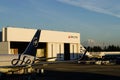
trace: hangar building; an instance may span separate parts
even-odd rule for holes
[[[69,60],[79,58],[81,51],[80,38],[80,34],[75,32],[67,32],[57,31],[45,30],[41,30],[40,39],[39,38],[39,43],[36,56],[39,57],[43,57],[47,58],[52,57],[61,57],[56,59],[58,60]],[[0,54],[6,53],[7,54],[19,54],[17,53],[21,54],[25,49],[33,37],[37,29],[20,28],[10,27],[4,27],[0,33]]]

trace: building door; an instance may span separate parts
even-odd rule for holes
[[[70,60],[70,44],[69,43],[65,43],[64,46],[64,60]]]

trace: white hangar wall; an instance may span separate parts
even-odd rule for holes
[[[7,27],[8,28],[3,28],[2,33],[3,34],[2,37],[2,41],[22,41],[27,42],[31,40],[34,35],[36,30],[32,29],[19,28]]]
[[[80,36],[79,38],[80,34],[78,33],[64,32],[56,31],[42,30],[41,32],[41,36],[40,41],[45,42],[55,42],[68,43],[80,43]]]
[[[37,56],[39,57],[43,57],[41,56],[43,55],[47,57],[63,57],[58,59],[58,60],[62,60],[66,59],[66,60],[78,58],[80,53],[80,46],[81,48],[80,41],[80,35],[79,33],[71,32],[65,32],[57,31],[45,30],[41,30],[41,32],[39,42],[41,43],[45,43],[45,46],[47,47],[40,49],[42,48],[38,48],[37,52]],[[6,27],[8,28],[3,28],[2,33],[2,42],[7,42],[6,46],[11,44],[11,42],[30,42],[34,35],[37,29],[32,29],[22,28]],[[14,54],[14,51],[20,51],[16,48],[14,49],[9,46],[7,47],[9,48],[5,50],[7,50],[9,54]],[[67,49],[66,50],[65,46],[68,45]],[[68,54],[69,53],[71,54]]]
[[[79,33],[67,32],[54,31],[46,30],[41,30],[41,32],[39,42],[54,42],[69,43],[80,43],[80,34]],[[32,29],[20,28],[15,28],[9,27],[7,28],[3,28],[3,36],[2,41],[27,41],[27,42],[31,40],[34,35],[36,31],[36,29]]]

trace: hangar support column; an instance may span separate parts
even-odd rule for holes
[[[1,45],[0,52],[2,54],[10,54],[10,42],[0,42],[0,47]]]

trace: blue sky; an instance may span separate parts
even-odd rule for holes
[[[13,26],[31,28],[44,29],[53,30],[64,31],[75,32],[79,32],[81,35],[81,41],[85,41],[89,39],[92,39],[97,41],[104,42],[120,43],[120,0],[0,0],[0,30],[5,26]]]

